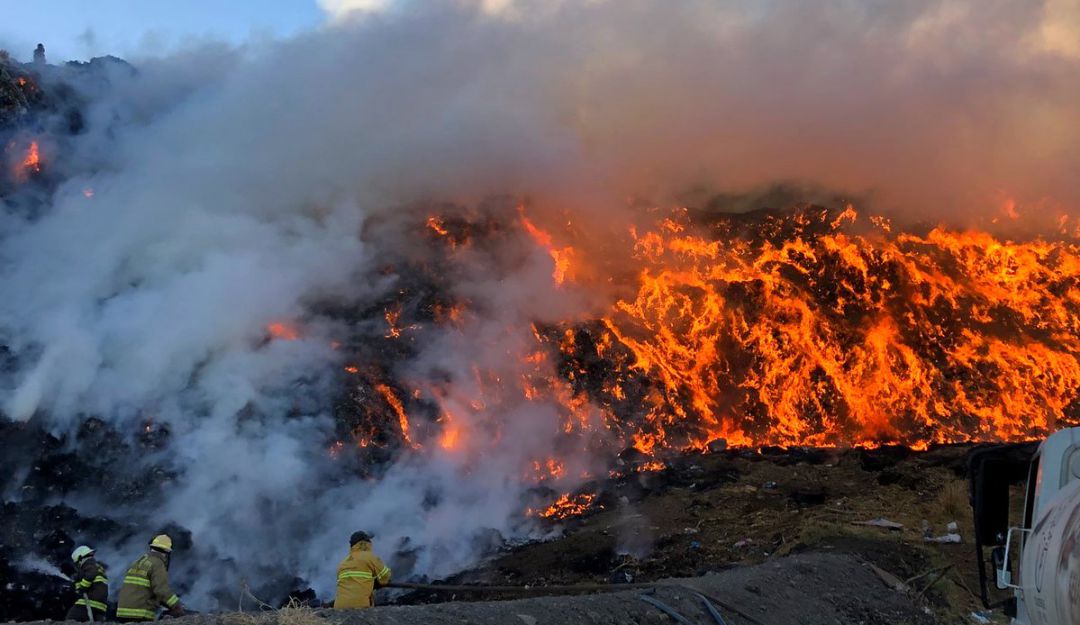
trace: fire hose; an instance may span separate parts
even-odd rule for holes
[[[558,585],[542,586],[503,586],[426,584],[403,582],[391,582],[384,587],[393,588],[445,592],[479,592],[502,593],[521,593],[534,595],[557,594],[571,594],[577,592],[617,592],[625,590],[642,590],[663,587],[687,590],[700,597],[713,619],[722,624],[723,620],[714,606],[718,606],[739,616],[754,625],[764,625],[762,622],[729,604],[714,597],[708,596],[696,589],[684,585],[661,581],[649,583]],[[638,595],[638,598],[666,612],[659,604],[660,602],[646,595]]]
[[[760,620],[717,598],[707,595],[696,589],[684,585],[661,581],[649,583],[554,585],[544,586],[514,586],[427,584],[407,582],[392,582],[382,587],[412,590],[447,592],[519,593],[533,595],[548,595],[571,594],[579,592],[618,592],[628,590],[647,590],[663,587],[687,590],[700,598],[708,612],[719,625],[724,625],[724,621],[714,606],[718,606],[740,617],[753,625],[765,625]],[[247,596],[254,600],[264,609],[273,610],[272,606],[261,600],[252,593],[246,581],[242,579],[240,601],[238,611],[243,611],[243,597]],[[660,607],[660,601],[641,593],[638,598],[667,613],[668,606]]]

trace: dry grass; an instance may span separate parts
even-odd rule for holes
[[[281,609],[277,611],[277,621],[278,625],[325,625],[323,618],[318,615],[315,609],[294,599],[290,599],[289,603]]]
[[[969,486],[967,481],[963,479],[958,479],[946,484],[940,492],[937,498],[937,508],[950,520],[961,520],[971,516],[971,510],[969,500]]]

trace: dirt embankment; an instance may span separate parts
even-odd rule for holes
[[[870,563],[908,585],[908,596],[942,623],[968,622],[970,612],[983,610],[976,596],[979,584],[972,540],[973,533],[966,475],[968,446],[951,446],[920,453],[901,448],[870,450],[825,450],[803,449],[722,452],[679,459],[662,471],[638,474],[606,486],[593,510],[583,517],[565,520],[561,539],[511,548],[476,569],[454,577],[450,582],[532,586],[605,582],[615,579],[638,582],[703,575],[735,567],[783,562],[792,554],[821,553],[847,554],[859,561]],[[950,522],[957,522],[961,544],[925,542],[923,534],[944,535]],[[853,591],[845,574],[831,580],[826,592],[835,599]],[[414,593],[397,599],[401,603],[447,600],[446,594]],[[861,524],[881,518],[903,525],[892,529]],[[787,624],[780,616],[762,622]],[[457,598],[471,600],[479,598],[469,592]]]

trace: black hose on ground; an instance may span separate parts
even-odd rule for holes
[[[662,586],[676,587],[675,585],[662,582],[622,584],[590,584],[568,585],[522,586],[459,585],[425,584],[402,582],[390,582],[386,587],[395,588],[447,592],[481,592],[504,593],[545,594],[568,594],[578,592],[618,592],[624,590],[651,588]]]
[[[619,592],[625,590],[636,590],[661,587],[678,588],[691,591],[704,601],[711,614],[715,608],[711,603],[739,616],[753,625],[765,625],[764,623],[729,604],[694,588],[680,584],[661,581],[648,583],[556,585],[548,586],[505,586],[426,584],[403,582],[392,582],[385,587],[404,589],[449,592],[473,592],[518,593],[533,595],[568,594],[579,592]],[[714,617],[719,616],[718,612]]]
[[[701,594],[697,592],[697,595],[702,601],[706,609],[710,614],[718,625],[727,625],[719,612],[711,602]]]
[[[682,625],[695,625],[694,623],[663,602],[659,600],[644,594],[639,594],[638,597],[640,600],[650,604],[674,619]]]

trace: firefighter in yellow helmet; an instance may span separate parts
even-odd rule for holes
[[[121,622],[144,621],[151,621],[156,619],[159,607],[166,607],[172,616],[181,616],[185,613],[178,596],[173,592],[169,584],[168,573],[169,560],[172,549],[172,539],[168,536],[163,534],[154,537],[147,552],[128,567],[118,597],[117,617]]]
[[[105,620],[107,610],[108,590],[108,582],[105,569],[94,557],[95,551],[86,545],[75,548],[71,556],[76,568],[76,572],[73,578],[76,594],[79,598],[66,614],[65,620],[72,621],[84,621],[101,622]]]
[[[350,553],[338,566],[337,592],[334,604],[334,609],[350,609],[374,607],[374,590],[388,584],[391,579],[391,571],[372,550],[371,536],[362,531],[357,531],[350,537]]]

